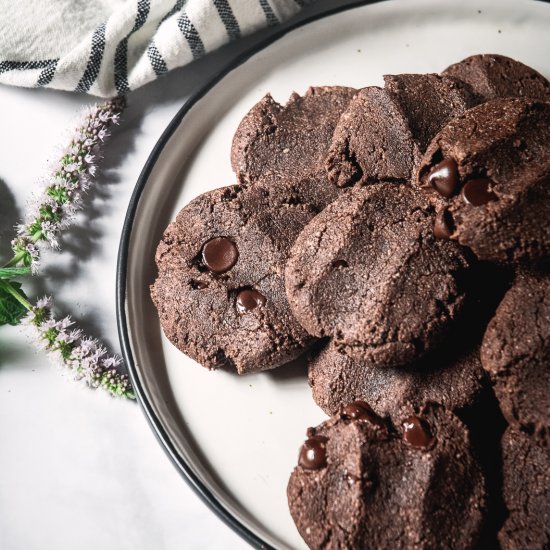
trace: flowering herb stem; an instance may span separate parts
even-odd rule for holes
[[[109,135],[111,126],[118,123],[120,114],[125,106],[124,98],[117,98],[91,108],[86,113],[81,124],[72,135],[68,147],[60,153],[59,159],[50,169],[49,173],[42,181],[42,191],[35,196],[25,223],[18,226],[18,235],[12,242],[13,258],[5,265],[10,266],[29,266],[35,274],[38,271],[41,247],[47,245],[54,249],[59,248],[58,238],[61,231],[72,223],[78,210],[82,207],[83,194],[89,189],[96,172],[96,163],[101,154],[101,145]]]
[[[29,312],[21,322],[31,329],[38,344],[49,353],[54,361],[72,370],[76,379],[83,380],[92,388],[102,387],[112,395],[135,399],[134,394],[127,376],[116,369],[122,361],[117,357],[108,355],[107,351],[97,340],[86,337],[82,331],[74,328],[74,323],[69,315],[57,321],[52,312],[52,298],[45,298],[38,301],[35,306],[31,306]]]
[[[0,325],[13,325],[24,324],[31,328],[39,346],[43,348],[60,364],[72,370],[76,379],[83,379],[92,388],[102,387],[114,396],[122,396],[133,399],[134,395],[127,376],[117,370],[121,362],[120,357],[108,355],[107,350],[96,340],[88,337],[79,329],[74,328],[74,321],[68,316],[58,321],[54,316],[51,298],[41,299],[34,305],[28,300],[19,282],[13,279],[37,273],[42,246],[47,245],[56,250],[59,246],[58,238],[62,230],[72,224],[76,213],[82,206],[83,195],[89,188],[95,175],[96,163],[101,153],[101,146],[109,134],[110,127],[118,122],[119,116],[125,105],[124,98],[117,98],[88,109],[70,140],[68,148],[61,153],[59,159],[42,182],[43,190],[35,195],[24,223],[18,226],[18,235],[12,242],[13,257],[0,270]]]
[[[25,251],[21,251],[13,256],[11,260],[4,265],[3,267],[11,267],[15,266],[20,262],[22,261],[25,255]]]

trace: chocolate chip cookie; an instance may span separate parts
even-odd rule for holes
[[[331,87],[311,87],[303,96],[293,93],[285,106],[277,103],[269,94],[253,107],[240,123],[233,140],[231,155],[232,166],[240,182],[245,185],[260,183],[269,187],[278,185],[298,187],[301,197],[306,199],[319,210],[323,208],[338,195],[338,190],[328,182],[324,166],[324,160],[338,120],[357,90],[351,88],[335,86]]]
[[[385,88],[369,87],[360,90],[352,100],[336,126],[332,143],[326,159],[326,168],[331,181],[341,187],[359,183],[375,182],[385,180],[409,181],[419,162],[422,154],[432,138],[449,120],[477,103],[469,87],[458,80],[433,74],[406,74],[385,76]]]
[[[550,422],[548,414],[550,408],[550,275],[531,272],[520,272],[512,287],[505,296],[488,326],[483,340],[481,352],[482,364],[491,376],[496,394],[504,415],[511,424],[524,430],[546,444],[550,444]]]
[[[418,182],[439,210],[433,230],[439,238],[451,238],[472,249],[479,258],[503,263],[536,262],[550,255],[550,131],[550,103],[534,100],[512,99],[497,99],[478,106],[455,118],[436,136],[428,148],[419,169]]]
[[[318,427],[308,430],[307,439],[300,452],[298,465],[291,475],[287,490],[291,514],[302,537],[311,549],[353,549],[438,548],[469,549],[475,546],[482,528],[486,502],[484,477],[472,453],[467,429],[457,417],[439,406],[431,405],[417,411],[411,409],[392,422],[377,416],[365,402],[356,402],[344,407],[340,413]]]
[[[431,209],[421,192],[401,184],[385,183],[354,188],[330,205],[307,225],[297,239],[290,253],[286,268],[286,290],[294,316],[310,334],[320,337],[331,336],[335,347],[351,357],[379,367],[399,366],[418,359],[437,345],[460,311],[464,301],[464,290],[459,279],[469,262],[461,247],[450,241],[436,239],[433,234],[433,217]]]
[[[428,358],[419,365],[380,369],[366,362],[352,359],[340,352],[334,344],[329,342],[322,350],[309,361],[308,372],[309,381],[315,402],[329,415],[336,413],[347,403],[357,400],[367,401],[380,416],[395,416],[406,402],[418,406],[428,402],[440,403],[450,410],[457,411],[474,405],[484,389],[485,373],[481,365],[478,348],[446,354],[439,354]]]
[[[158,310],[164,332],[175,346],[206,367],[213,368],[229,363],[241,374],[275,367],[296,358],[313,340],[295,320],[290,312],[284,289],[284,268],[289,248],[298,232],[316,214],[310,208],[287,197],[282,190],[265,191],[243,190],[239,185],[220,189],[201,195],[181,210],[176,219],[167,229],[157,250],[156,258],[159,274],[151,289],[151,296]]]
[[[550,82],[539,73],[530,67],[520,62],[505,56],[494,54],[483,54],[472,56],[448,67],[441,74],[456,78],[470,85],[472,89],[479,98],[480,102],[498,98],[511,97],[518,97],[539,99],[545,101],[550,101]]]
[[[509,514],[498,535],[499,541],[503,550],[532,549],[546,549],[550,547],[550,449],[537,444],[531,437],[510,426],[506,431],[502,441],[503,463],[503,488],[504,498]]]

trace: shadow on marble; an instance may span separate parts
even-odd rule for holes
[[[19,363],[21,358],[25,356],[27,352],[20,344],[12,342],[11,332],[18,330],[18,328],[9,326],[4,326],[0,328],[0,370],[5,370],[14,367],[14,363]]]
[[[20,220],[20,213],[18,209],[13,195],[10,190],[2,179],[0,179],[0,264],[3,264],[9,260],[12,255],[10,242],[15,236],[15,226]]]

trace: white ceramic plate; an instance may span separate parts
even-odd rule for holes
[[[550,77],[550,5],[532,1],[463,1],[393,0],[347,10],[303,25],[267,46],[226,74],[184,107],[163,136],[143,172],[131,202],[121,244],[118,286],[119,326],[125,357],[141,402],[159,438],[181,471],[218,514],[254,545],[281,548],[305,548],[289,514],[286,499],[286,485],[308,426],[320,423],[325,417],[312,401],[303,365],[288,366],[269,372],[240,377],[227,372],[209,372],[176,350],[162,334],[147,288],[155,277],[154,251],[165,227],[185,204],[204,191],[234,183],[229,157],[232,137],[242,116],[267,92],[283,103],[293,90],[302,93],[311,85],[380,86],[384,73],[439,72],[449,64],[475,53],[499,53],[515,57]]]

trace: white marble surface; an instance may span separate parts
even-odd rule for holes
[[[100,391],[94,392],[75,383],[28,344],[18,328],[4,327],[0,329],[0,547],[4,550],[66,549],[169,550],[178,548],[203,549],[240,549],[248,545],[216,518],[183,481],[156,440],[137,404],[111,398]],[[102,338],[114,352],[119,350],[115,313],[115,266],[120,233],[129,197],[142,167],[159,136],[194,87],[257,37],[230,47],[183,70],[179,70],[133,94],[123,122],[111,139],[97,188],[77,226],[63,240],[61,253],[45,253],[44,272],[28,289],[30,295],[54,294],[61,314],[70,312],[91,335]],[[13,226],[23,212],[25,201],[57,142],[63,143],[63,132],[70,127],[80,106],[91,102],[91,98],[59,92],[0,88],[0,259],[5,258]],[[318,4],[314,9],[320,11],[336,4],[336,0]]]

